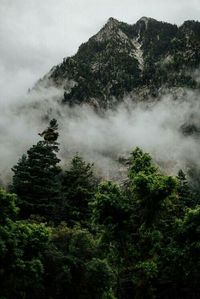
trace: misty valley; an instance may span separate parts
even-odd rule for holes
[[[200,298],[200,100],[200,23],[196,21],[186,21],[180,26],[158,21],[152,18],[143,17],[132,25],[110,18],[100,31],[80,46],[76,54],[66,58],[35,83],[25,95],[14,94],[13,99],[0,105],[0,154],[1,158],[0,169],[0,299],[162,299]]]

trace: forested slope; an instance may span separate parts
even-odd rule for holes
[[[7,190],[0,188],[0,299],[58,299],[143,298],[200,298],[199,282],[200,278],[200,246],[199,242],[200,232],[200,202],[198,194],[187,181],[185,175],[182,170],[174,177],[163,174],[155,164],[149,154],[143,152],[140,148],[133,149],[129,157],[125,162],[128,168],[127,180],[120,184],[110,181],[105,181],[96,177],[93,171],[93,165],[86,162],[77,154],[65,170],[60,167],[58,158],[59,146],[57,142],[58,134],[58,128],[56,120],[52,120],[46,130],[40,134],[43,139],[31,147],[13,168],[13,178]]]

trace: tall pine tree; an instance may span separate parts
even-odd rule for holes
[[[93,168],[92,170],[93,165],[84,161],[79,155],[76,155],[71,162],[70,168],[63,173],[62,180],[63,206],[63,216],[65,217],[62,219],[67,221],[70,226],[76,223],[80,223],[87,226],[89,220],[91,215],[90,216],[91,211],[89,205],[89,203],[94,195],[96,189],[97,181],[93,174]]]
[[[12,191],[18,195],[19,201],[19,205],[21,212],[21,218],[27,218],[31,215],[38,215],[46,218],[46,220],[55,220],[57,207],[59,204],[59,183],[58,176],[60,172],[60,167],[57,165],[60,161],[56,154],[59,150],[57,141],[58,135],[57,131],[58,127],[57,122],[54,118],[50,123],[49,127],[42,133],[40,134],[44,139],[31,147],[27,152],[27,155],[23,155],[16,165],[11,169],[14,173],[12,187]]]

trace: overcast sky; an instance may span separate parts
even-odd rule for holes
[[[79,45],[100,29],[106,21],[111,16],[123,21],[133,24],[142,16],[147,16],[173,23],[180,24],[185,20],[190,19],[199,20],[200,12],[200,0],[0,0],[0,103],[11,101],[22,94],[28,87],[32,87],[35,81],[44,74],[54,65],[62,61],[62,58],[75,53]]]

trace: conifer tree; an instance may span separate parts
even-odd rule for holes
[[[27,151],[27,155],[23,155],[16,165],[11,169],[14,173],[12,187],[12,191],[18,195],[19,201],[19,205],[21,212],[21,218],[27,218],[31,215],[39,215],[44,217],[48,220],[54,220],[56,216],[55,213],[57,205],[59,205],[59,186],[58,175],[60,172],[60,167],[57,165],[60,161],[56,154],[58,151],[58,143],[56,142],[58,135],[57,128],[58,130],[57,121],[54,119],[50,121],[49,128],[39,135],[45,138],[34,145]]]
[[[90,216],[90,212],[89,203],[95,192],[96,184],[97,183],[94,177],[92,169],[93,165],[89,163],[86,163],[78,154],[72,159],[70,167],[63,175],[62,182],[63,200],[63,204],[64,220],[68,221],[69,224],[74,224],[75,222],[79,222],[83,224],[86,223]]]

